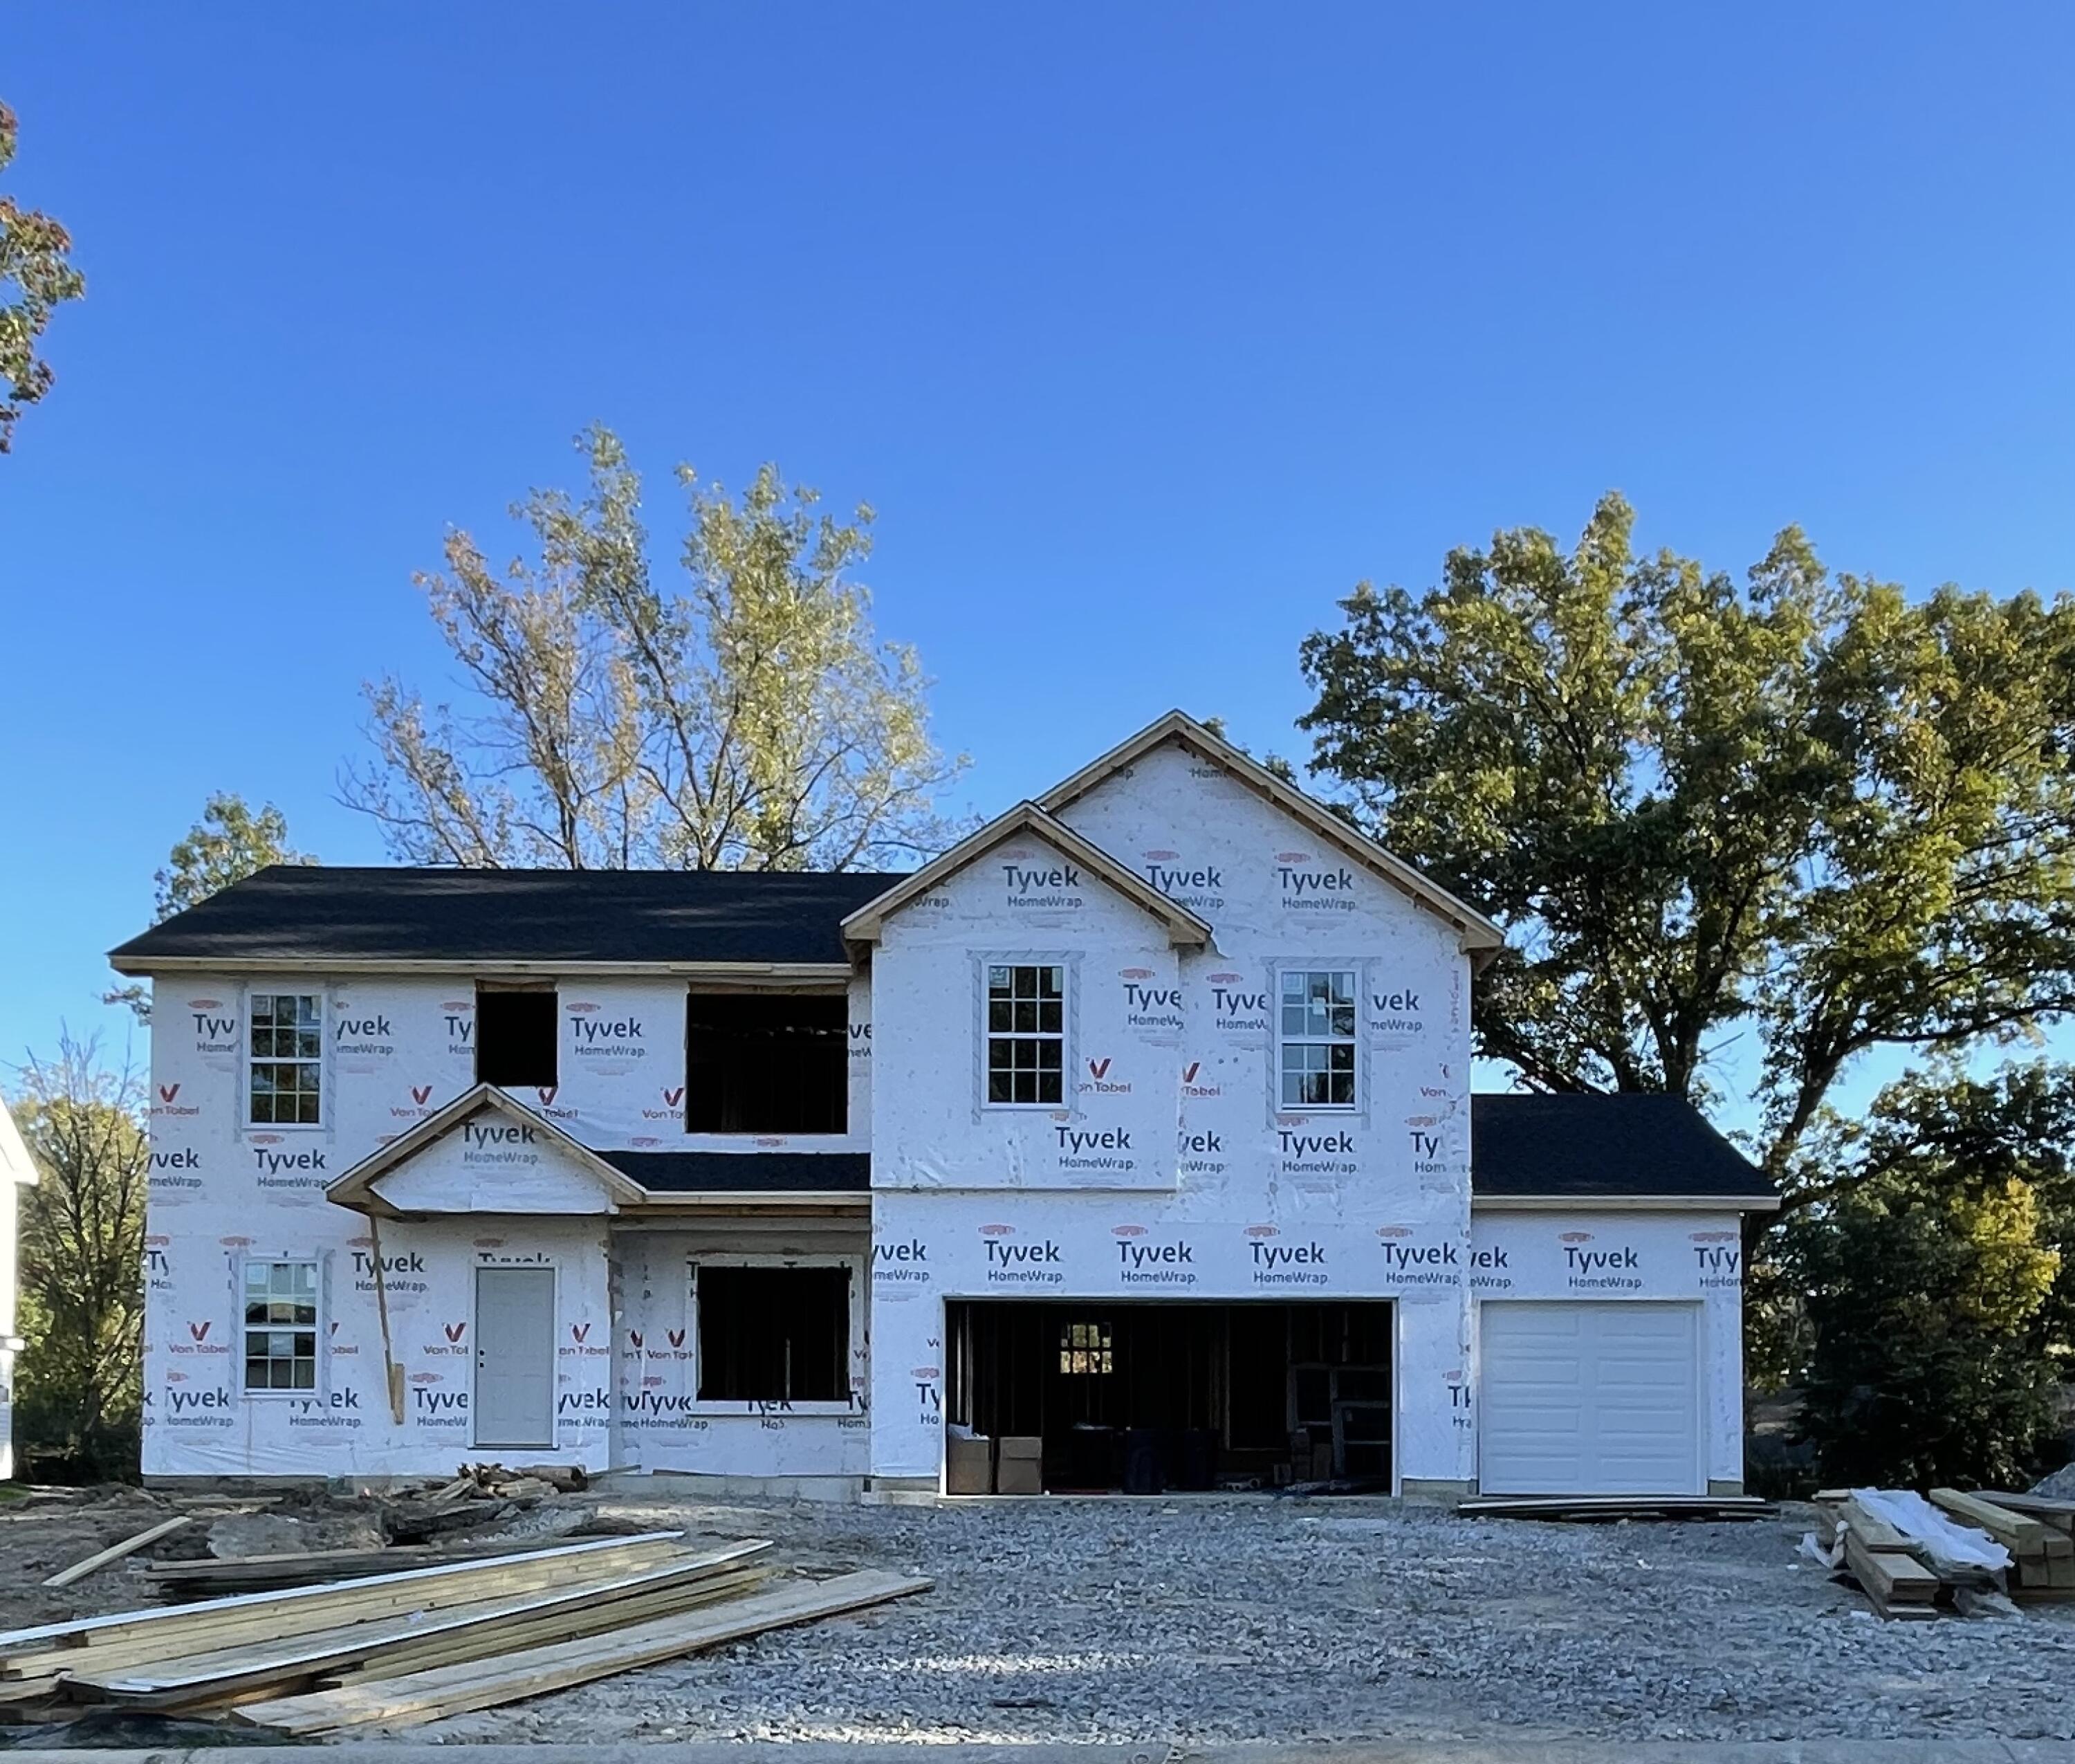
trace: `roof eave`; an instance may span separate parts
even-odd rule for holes
[[[851,962],[834,960],[822,963],[609,961],[306,955],[291,954],[256,955],[172,955],[124,957],[121,948],[110,954],[110,966],[126,977],[150,977],[158,974],[214,974],[410,975],[500,977],[516,975],[580,978],[636,975],[735,981],[748,983],[846,983],[854,971]]]
[[[1472,1211],[1551,1212],[1588,1211],[1706,1211],[1710,1212],[1737,1211],[1775,1212],[1783,1203],[1779,1195],[1585,1194],[1568,1195],[1480,1195],[1472,1189]]]

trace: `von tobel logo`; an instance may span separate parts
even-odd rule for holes
[[[1275,1240],[1282,1236],[1279,1228],[1269,1224],[1246,1228],[1253,1285],[1257,1287],[1323,1287],[1328,1284],[1326,1248],[1315,1240],[1286,1244]]]
[[[1129,1094],[1132,1087],[1129,1082],[1108,1078],[1113,1061],[1110,1056],[1090,1059],[1086,1062],[1089,1077],[1078,1086],[1079,1090],[1084,1094],[1117,1095]]]
[[[578,1118],[579,1112],[574,1105],[556,1106],[556,1099],[559,1093],[559,1086],[536,1087],[540,1114],[552,1120],[573,1120]]]
[[[1318,868],[1307,853],[1283,852],[1276,855],[1284,909],[1306,912],[1352,912],[1356,903],[1352,897],[1356,881],[1350,870],[1344,867]]]
[[[590,1339],[593,1325],[587,1321],[569,1325],[570,1343],[561,1348],[561,1352],[565,1356],[589,1358],[606,1356],[610,1351],[603,1341],[593,1343]]]
[[[681,1120],[683,1117],[682,1101],[685,1092],[685,1086],[660,1087],[661,1107],[644,1106],[640,1112],[643,1119],[651,1120]]]
[[[1045,867],[1034,867],[1013,861],[1001,863],[1008,905],[1017,908],[1079,908],[1084,901],[1077,892],[1083,885],[1079,868],[1068,863]]]
[[[170,1118],[188,1118],[197,1116],[201,1113],[199,1107],[191,1103],[184,1103],[180,1100],[182,1084],[179,1082],[156,1086],[156,1099],[148,1112],[155,1117]]]

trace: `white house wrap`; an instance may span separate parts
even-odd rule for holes
[[[1177,714],[911,876],[267,870],[115,951],[116,966],[155,983],[144,1468],[149,1476],[422,1474],[477,1453],[846,1489],[943,1484],[947,1433],[1029,1435],[1046,1485],[1191,1488],[1334,1476],[1416,1492],[1708,1492],[1741,1482],[1741,1211],[1775,1203],[1762,1178],[1683,1104],[1658,1098],[1471,1097],[1470,988],[1499,934],[1485,920]]]

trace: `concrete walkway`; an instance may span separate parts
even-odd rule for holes
[[[999,1745],[660,1741],[603,1745],[466,1745],[401,1739],[333,1744],[324,1747],[250,1745],[205,1750],[20,1750],[2,1753],[7,1764],[79,1764],[85,1755],[106,1764],[454,1764],[458,1753],[470,1764],[2075,1764],[2075,1742],[1995,1740],[1820,1740],[1775,1741],[1383,1741],[1346,1745],[1296,1744],[1167,1749],[1104,1744]]]

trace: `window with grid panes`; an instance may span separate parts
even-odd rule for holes
[[[247,1391],[315,1390],[319,1274],[315,1261],[246,1261],[244,1298],[245,1388]]]
[[[320,1120],[322,1049],[322,1001],[320,994],[253,994],[250,1001],[250,1058],[249,1120],[254,1124],[315,1124]]]
[[[1042,964],[990,964],[988,972],[987,1028],[987,1096],[990,1104],[1059,1105],[1063,1097],[1063,967]]]
[[[1108,1374],[1114,1369],[1111,1327],[1106,1322],[1064,1323],[1060,1328],[1059,1370],[1062,1374]]]
[[[1356,1008],[1354,973],[1351,971],[1287,970],[1282,976],[1280,996],[1280,1100],[1285,1108],[1352,1108],[1355,1103]]]

